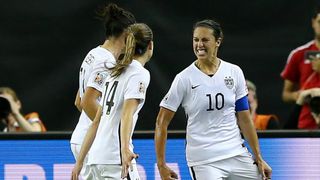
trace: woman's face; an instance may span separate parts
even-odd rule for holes
[[[312,68],[315,72],[320,73],[320,59],[318,58],[316,58],[312,60],[311,63]]]
[[[202,59],[211,59],[212,57],[216,57],[217,51],[221,41],[219,40],[217,41],[213,35],[213,29],[205,27],[198,27],[194,30],[193,37],[193,49],[195,54],[199,60]]]
[[[312,20],[312,25],[315,35],[317,39],[320,39],[320,14],[319,14],[313,19]]]

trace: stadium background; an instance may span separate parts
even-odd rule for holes
[[[311,28],[311,18],[312,10],[319,1],[285,0],[278,1],[254,0],[241,1],[231,0],[222,1],[212,0],[182,1],[157,0],[119,0],[110,2],[115,2],[122,7],[131,11],[139,22],[147,23],[154,30],[155,51],[151,62],[146,65],[151,74],[151,81],[148,91],[146,103],[140,114],[137,129],[142,130],[150,130],[154,128],[155,120],[158,110],[158,104],[169,88],[175,75],[190,64],[195,58],[192,49],[192,26],[194,22],[207,18],[214,18],[222,24],[224,30],[225,38],[219,53],[220,58],[238,65],[243,69],[246,77],[254,82],[258,86],[259,113],[275,113],[284,121],[292,108],[281,101],[282,81],[279,75],[285,65],[288,54],[293,49],[313,39],[313,32]],[[78,84],[78,71],[82,61],[87,52],[104,41],[104,33],[102,23],[94,18],[96,8],[106,2],[101,0],[57,0],[53,1],[45,0],[21,1],[17,0],[1,1],[0,12],[0,86],[9,86],[16,90],[23,104],[23,112],[37,111],[50,131],[73,130],[77,122],[79,114],[73,104]],[[180,109],[169,129],[184,129],[186,125],[184,113]]]

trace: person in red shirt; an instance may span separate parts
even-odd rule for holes
[[[2,102],[0,103],[4,104],[7,103],[8,108],[3,108],[6,106],[1,105],[0,112],[1,110],[1,120],[6,126],[6,128],[2,131],[7,132],[44,132],[47,130],[46,129],[39,117],[39,114],[35,112],[30,113],[26,115],[22,115],[20,111],[21,107],[21,103],[16,94],[11,88],[7,87],[0,87],[0,96]],[[2,111],[6,110],[7,112],[5,113]]]
[[[317,8],[314,13],[312,17],[312,26],[315,35],[315,39],[295,49],[290,53],[285,67],[280,76],[284,79],[284,85],[282,94],[282,98],[284,102],[296,102],[298,98],[301,91],[316,87],[320,87],[320,79],[319,75],[320,71],[320,8]],[[302,108],[299,118],[298,129],[313,129],[318,127],[315,122],[311,115],[310,108],[306,106]],[[319,55],[315,55],[309,56],[309,54],[313,52],[317,53],[319,50]]]

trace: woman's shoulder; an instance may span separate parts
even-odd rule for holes
[[[221,59],[220,58],[221,64],[221,66],[224,68],[229,68],[233,70],[241,70],[242,71],[241,67],[239,65],[229,62],[225,61]]]
[[[135,60],[130,64],[129,64],[128,68],[131,73],[134,74],[140,74],[148,76],[150,76],[150,74],[149,70],[148,70],[137,61]]]

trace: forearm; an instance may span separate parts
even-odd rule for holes
[[[161,166],[165,165],[166,162],[165,157],[165,153],[167,137],[167,127],[165,127],[161,125],[157,124],[159,123],[157,122],[155,130],[155,146],[157,159],[157,163],[158,167]]]
[[[256,160],[260,160],[262,158],[261,155],[258,139],[257,133],[252,121],[250,118],[245,116],[246,117],[240,117],[242,118],[238,120],[238,123],[240,127],[242,133],[245,138],[248,142],[251,149],[256,159]]]
[[[298,99],[299,93],[299,91],[294,91],[290,92],[287,91],[283,92],[282,97],[282,98],[284,102],[294,102]]]
[[[132,117],[134,115],[128,115],[128,114],[121,118],[121,125],[120,129],[121,139],[121,146],[122,150],[128,150],[129,148],[129,146],[131,134],[133,122]]]
[[[156,123],[155,134],[155,147],[156,151],[157,163],[158,167],[165,166],[166,162],[165,155],[166,151],[167,131],[167,129],[171,121],[174,116],[175,112],[172,111],[168,109],[161,107],[157,117]]]
[[[94,120],[90,126],[82,143],[81,149],[79,154],[77,158],[77,162],[81,163],[82,164],[86,155],[90,149],[92,145],[95,138],[100,121],[101,115],[101,111],[98,111],[96,115]]]
[[[13,115],[19,125],[20,128],[22,128],[24,132],[40,132],[41,130],[41,128],[39,124],[35,122],[34,125],[33,125],[26,120],[22,115],[23,114],[17,113],[13,113]]]

